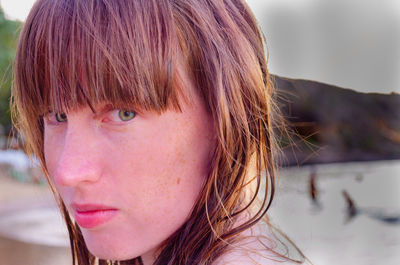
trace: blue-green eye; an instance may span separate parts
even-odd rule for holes
[[[67,115],[64,113],[57,113],[56,112],[55,117],[58,123],[59,122],[66,122],[67,120]]]
[[[119,110],[118,114],[119,118],[123,121],[128,121],[133,119],[136,115],[137,114],[133,111],[125,110]]]

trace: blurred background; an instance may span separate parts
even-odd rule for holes
[[[278,173],[278,190],[270,214],[272,222],[289,236],[314,264],[383,264],[394,265],[400,264],[400,135],[400,0],[247,0],[265,33],[269,67],[276,90],[276,100],[288,127],[287,131],[277,130],[277,135],[282,154],[278,155],[281,168]],[[67,234],[46,183],[34,162],[30,162],[10,137],[11,126],[8,108],[12,75],[11,70],[19,29],[34,1],[0,0],[0,258],[6,265],[27,264],[70,264]]]

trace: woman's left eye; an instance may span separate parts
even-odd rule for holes
[[[109,118],[105,120],[109,120],[113,122],[127,122],[131,120],[136,117],[136,112],[131,110],[123,109],[115,109],[111,111],[110,114]]]
[[[116,110],[118,111],[118,115],[119,119],[121,119],[123,121],[128,121],[133,119],[136,115],[137,114],[133,111],[127,110]]]

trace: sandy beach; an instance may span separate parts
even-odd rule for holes
[[[25,183],[18,182],[17,180],[12,178],[9,173],[7,167],[3,166],[0,166],[0,208],[5,207],[8,203],[18,201],[25,201],[30,199],[34,200],[41,197],[47,197],[52,195],[50,188],[45,184],[36,184],[27,182]]]
[[[0,217],[9,215],[17,209],[31,210],[40,207],[45,207],[55,205],[52,193],[46,183],[35,184],[30,182],[20,182],[11,176],[9,167],[0,164]],[[51,246],[44,244],[34,244],[0,233],[0,256],[2,259],[2,264],[9,265],[34,264],[51,265],[55,264],[64,265],[71,264],[68,248],[56,246]],[[43,236],[42,232],[38,231],[39,237]]]

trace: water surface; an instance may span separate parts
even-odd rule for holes
[[[337,164],[310,166],[295,168],[281,169],[279,173],[278,192],[270,212],[271,220],[295,242],[312,262],[317,265],[357,264],[364,265],[373,265],[377,264],[394,265],[400,265],[400,161],[385,161],[383,162],[372,162]],[[312,200],[310,194],[310,174],[315,171],[316,200]],[[356,211],[351,215],[349,209],[349,203],[343,194],[343,190],[347,192],[354,204]]]

